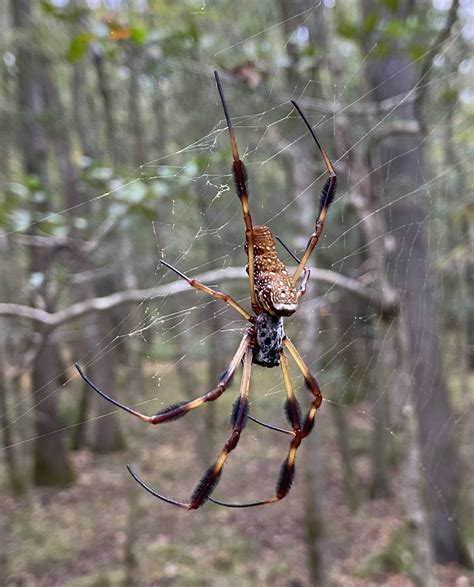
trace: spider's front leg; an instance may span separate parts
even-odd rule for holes
[[[175,273],[184,280],[192,287],[226,303],[237,311],[244,319],[250,322],[253,322],[253,317],[233,298],[230,295],[222,293],[213,289],[194,279],[189,277],[179,270],[164,260],[161,260],[160,263]]]
[[[315,226],[315,229],[308,242],[306,249],[296,270],[292,277],[292,280],[295,285],[310,256],[317,244],[322,233],[325,219],[328,210],[334,198],[335,194],[337,179],[334,168],[327,154],[321,145],[306,117],[296,102],[291,101],[293,105],[303,120],[316,144],[322,156],[328,172],[329,176],[323,188],[320,201],[320,207]]]
[[[231,435],[215,462],[206,472],[195,488],[192,494],[189,502],[181,502],[160,494],[155,491],[140,479],[129,466],[127,467],[132,476],[143,488],[154,496],[166,502],[188,510],[199,509],[210,497],[210,495],[219,482],[223,467],[231,451],[235,449],[240,439],[241,432],[245,426],[248,417],[249,405],[248,397],[252,362],[252,348],[248,345],[244,355],[243,364],[243,372],[240,389],[240,394],[238,399],[234,406],[232,413],[232,431]]]
[[[249,285],[252,309],[255,313],[259,313],[260,307],[256,299],[254,284],[254,244],[253,225],[248,202],[247,173],[244,165],[240,158],[231,120],[221,85],[219,76],[217,70],[214,74],[219,95],[225,115],[230,140],[233,162],[232,169],[238,197],[240,199],[245,227],[246,243],[246,251],[248,259],[248,267]]]

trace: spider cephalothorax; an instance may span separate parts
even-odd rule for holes
[[[241,202],[245,228],[245,250],[248,261],[247,267],[252,315],[231,297],[194,280],[164,261],[160,262],[176,273],[193,287],[227,303],[247,321],[249,325],[228,367],[221,376],[216,387],[193,400],[173,404],[150,416],[137,411],[112,398],[101,390],[76,366],[83,379],[101,396],[114,405],[150,424],[159,424],[177,419],[206,403],[218,399],[231,383],[236,370],[243,364],[243,371],[239,396],[233,407],[231,418],[232,432],[217,458],[204,474],[187,502],[176,500],[156,492],[142,481],[130,467],[127,468],[135,480],[150,493],[161,500],[187,510],[197,509],[209,500],[219,505],[229,507],[251,507],[277,502],[288,494],[294,478],[296,452],[303,439],[307,437],[313,428],[316,414],[322,402],[319,385],[295,347],[284,332],[283,318],[296,312],[298,299],[304,295],[309,273],[306,264],[322,233],[325,216],[334,196],[336,184],[336,175],[329,159],[304,115],[296,103],[291,101],[309,130],[323,158],[330,176],[322,191],[319,211],[314,231],[300,260],[287,249],[298,265],[292,276],[277,256],[275,242],[270,229],[265,226],[253,226],[249,208],[245,167],[240,159],[230,118],[217,72],[215,72],[216,83],[226,119],[231,145],[233,161],[233,172],[238,196]],[[214,499],[211,495],[216,487],[229,454],[235,449],[248,419],[262,426],[292,437],[286,458],[282,464],[274,495],[266,499],[245,503],[233,504]],[[286,430],[258,420],[249,414],[249,392],[252,363],[268,367],[274,367],[280,365],[286,392],[285,413],[291,429]],[[303,375],[306,385],[312,396],[311,405],[304,418],[294,393],[290,375],[287,352]],[[303,277],[297,289],[296,285],[302,273]]]
[[[289,316],[295,312],[297,307],[297,289],[290,276],[286,267],[278,258],[274,238],[269,228],[265,226],[257,226],[253,228],[254,244],[254,284],[257,301],[260,307],[273,316]]]

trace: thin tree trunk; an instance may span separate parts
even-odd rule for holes
[[[134,162],[137,167],[146,161],[146,148],[145,131],[146,127],[143,123],[143,118],[140,99],[139,72],[140,70],[137,62],[137,58],[132,49],[132,53],[129,59],[129,70],[130,74],[129,85],[129,107],[130,135],[134,139],[129,143],[133,146],[130,160]]]
[[[113,166],[116,168],[123,162],[122,152],[114,118],[114,108],[112,94],[106,70],[106,65],[104,59],[103,48],[96,44],[92,48],[92,54],[97,76],[99,89],[102,100],[103,111],[105,119],[105,128],[109,153],[111,154]]]
[[[223,326],[223,317],[215,313],[220,309],[215,303],[208,303],[203,311],[207,337],[208,347],[207,381],[206,383],[207,389],[213,389],[216,385],[223,367],[223,360],[226,355],[223,351],[221,338],[218,333]],[[209,402],[204,409],[204,429],[200,436],[200,453],[204,462],[207,463],[212,459],[215,452],[216,414],[217,407],[215,402]],[[204,230],[211,232],[212,223],[212,212],[206,192],[199,192],[197,199]],[[216,245],[209,236],[206,241],[206,249],[207,267],[211,270],[219,267],[213,259],[216,254]]]
[[[8,478],[11,491],[14,495],[19,495],[23,494],[25,490],[25,486],[18,461],[11,431],[11,425],[9,419],[9,410],[7,398],[9,387],[5,379],[3,371],[3,366],[0,362],[0,425],[2,432],[2,444],[4,448],[5,461],[8,474]]]
[[[34,384],[35,418],[35,431],[37,436],[34,448],[34,464],[33,477],[35,484],[52,486],[57,485],[62,486],[70,484],[74,479],[74,475],[70,465],[68,456],[63,445],[58,443],[58,437],[63,426],[58,414],[58,396],[57,391],[60,387],[57,374],[61,372],[61,365],[58,353],[57,345],[46,338],[35,362],[32,374],[32,380]]]
[[[141,493],[141,488],[135,483],[128,483],[127,500],[128,511],[125,529],[124,559],[123,563],[124,569],[124,574],[123,587],[130,587],[138,584],[139,576],[138,540],[140,533],[140,512],[139,497]]]
[[[473,265],[472,260],[474,256],[474,239],[470,238],[469,231],[468,208],[470,203],[466,203],[465,208],[448,229],[448,238],[450,242],[450,255],[461,242],[467,248],[454,258],[454,277],[457,293],[457,299],[456,324],[455,328],[457,368],[463,398],[467,398],[469,391],[470,351],[469,340],[470,335],[474,330],[474,322],[469,301],[473,296],[474,292]],[[452,170],[454,178],[448,177],[447,182],[454,187],[452,194],[467,194],[467,188],[463,170],[459,167],[454,147],[455,141],[453,134],[455,124],[456,100],[448,97],[446,101],[445,112],[446,110],[444,153],[445,167]],[[449,87],[445,93],[449,96]]]
[[[302,462],[305,480],[305,502],[303,522],[308,565],[308,572],[312,584],[322,587],[328,585],[328,577],[327,573],[328,559],[324,541],[325,525],[321,505],[325,498],[324,475],[322,464],[319,427],[320,414],[318,414],[314,430],[304,443],[303,447]],[[308,238],[314,229],[318,196],[308,191],[307,187],[313,183],[316,176],[315,153],[310,136],[298,143],[299,147],[291,150],[292,192],[299,195],[296,201],[296,216],[295,220],[300,238],[297,247],[304,248]],[[295,2],[288,0],[280,0],[280,10],[284,20],[284,30],[286,38],[290,38],[291,33],[302,25],[308,27],[311,44],[315,44],[317,35],[317,20],[320,13],[316,10],[310,19],[304,17],[294,18],[296,14],[309,10],[313,5],[309,0],[299,0]],[[299,315],[305,326],[306,335],[299,344],[303,357],[314,357],[315,341],[318,324],[318,311],[307,302],[301,304]],[[286,48],[289,57],[293,63],[287,70],[287,90],[297,96],[298,86],[297,64],[298,60],[298,49],[291,43],[287,43]],[[315,288],[309,287],[306,300],[310,299]],[[319,411],[324,412],[324,402]]]
[[[391,428],[390,421],[390,391],[389,378],[396,372],[397,354],[397,323],[395,318],[380,319],[375,327],[375,338],[374,343],[377,360],[374,368],[376,383],[372,390],[374,423],[372,448],[373,454],[372,462],[373,466],[372,481],[370,492],[371,498],[390,497],[393,493],[391,486],[389,474],[390,436],[388,432]]]
[[[13,134],[14,130],[11,118],[7,113],[7,108],[11,108],[14,103],[14,87],[11,80],[11,76],[6,67],[1,67],[0,82],[0,102],[5,112],[2,116],[2,141],[0,141],[0,176],[3,182],[11,180],[12,176],[12,145],[14,142],[14,138]],[[0,33],[3,38],[9,28],[9,22],[8,3],[4,2],[0,4]]]
[[[323,504],[327,496],[327,489],[323,480],[327,478],[327,470],[321,446],[321,422],[328,405],[323,402],[317,414],[314,428],[310,435],[305,439],[302,450],[302,466],[305,483],[304,488],[304,506],[303,529],[305,537],[306,557],[311,584],[320,587],[325,587],[329,585],[328,569],[330,562],[325,541],[326,526],[323,514]],[[300,316],[305,326],[305,334],[299,342],[299,348],[303,357],[307,360],[314,355],[316,345],[316,334],[319,329],[319,313],[317,308],[307,302],[305,306],[300,309]],[[308,295],[313,297],[315,288],[311,287]]]
[[[31,382],[33,392],[35,429],[36,435],[34,451],[34,482],[43,485],[65,485],[71,483],[74,477],[65,448],[61,422],[58,412],[58,398],[57,394],[60,363],[57,346],[47,338],[34,363]],[[23,115],[23,125],[21,136],[25,172],[29,175],[38,177],[43,190],[48,188],[47,157],[47,147],[43,129],[38,121],[38,115],[42,106],[41,97],[42,93],[37,56],[26,44],[19,47],[17,64],[19,69],[18,94],[20,109]],[[35,247],[31,248],[31,271],[43,278],[43,293],[38,292],[43,298],[43,303],[47,303],[45,287],[51,262],[46,254]],[[12,4],[12,15],[15,26],[26,31],[32,26],[31,3],[26,0],[18,0]],[[44,206],[33,204],[33,212],[45,213]]]
[[[9,561],[8,554],[10,543],[9,545],[10,525],[8,520],[7,522],[7,515],[6,508],[1,508],[0,511],[0,585],[7,585],[7,582],[9,574]]]
[[[429,269],[429,259],[425,223],[426,213],[423,199],[425,171],[422,137],[416,133],[401,135],[388,134],[379,142],[377,151],[384,188],[385,219],[389,233],[396,242],[388,257],[387,274],[393,286],[398,287],[401,295],[400,308],[401,317],[407,325],[413,380],[413,397],[419,424],[422,460],[430,482],[427,488],[429,505],[431,512],[431,537],[437,562],[444,563],[450,561],[467,562],[467,554],[459,531],[460,521],[457,517],[460,495],[460,465],[453,436],[453,417],[443,376],[436,309],[433,298],[433,285]],[[412,92],[416,81],[414,66],[399,48],[394,47],[387,57],[368,60],[366,72],[372,100],[376,103]],[[413,103],[401,98],[394,116],[403,121],[415,121]],[[386,18],[406,18],[409,6],[403,1],[396,12],[387,10],[380,13]],[[364,2],[365,17],[375,8],[373,2]]]
[[[163,155],[168,141],[168,128],[166,106],[167,93],[165,83],[158,74],[155,83],[155,88],[153,102],[153,111],[155,114],[155,118],[156,124],[154,132],[154,138],[153,142],[155,151],[155,156],[159,157]]]
[[[72,161],[70,144],[68,132],[66,131],[67,125],[66,114],[63,107],[57,86],[51,74],[50,65],[47,59],[43,56],[37,56],[40,63],[41,85],[41,89],[44,99],[45,109],[49,114],[47,131],[53,145],[59,170],[61,181],[64,187],[64,205],[67,209],[73,208],[83,200],[79,192],[77,173]]]
[[[350,512],[355,513],[359,506],[359,493],[357,487],[357,483],[356,474],[354,470],[354,457],[351,444],[351,430],[344,406],[338,400],[330,403],[333,414],[336,430],[338,449],[340,456],[343,475],[344,487]],[[347,306],[349,302],[346,296],[342,296],[342,300],[338,300],[333,306],[329,315],[325,318],[328,322],[328,346],[334,350],[340,358],[339,348],[345,346],[344,342],[341,338],[340,333],[345,331],[344,327],[343,308]],[[344,367],[338,372],[342,375],[337,378],[335,383],[333,383],[333,389],[337,389],[338,383],[342,383],[343,377],[350,376],[350,369],[345,368],[347,360],[344,356],[341,361]],[[331,353],[329,360],[333,357]],[[326,365],[324,365],[325,370],[327,371]]]
[[[114,342],[114,327],[110,313],[99,312],[88,317],[85,321],[84,338],[88,343],[88,357],[94,357],[88,369],[89,376],[99,388],[106,390],[114,390],[118,377],[118,348]],[[104,453],[123,450],[126,445],[124,436],[120,424],[120,414],[111,412],[111,405],[89,389],[91,396],[90,400],[95,418],[87,424],[87,444],[93,452]],[[94,291],[100,291],[100,283],[85,283],[85,293],[88,297]],[[108,278],[104,286],[109,287]]]
[[[82,153],[86,156],[97,160],[99,152],[95,134],[92,130],[94,123],[97,124],[97,119],[95,115],[95,111],[91,111],[89,97],[86,87],[86,68],[82,60],[74,65],[74,69],[71,88],[72,96],[72,100],[73,116],[75,128],[78,135]]]
[[[65,116],[58,90],[49,71],[49,65],[43,58],[41,70],[43,90],[48,111],[53,114],[51,126],[51,138],[54,146],[60,174],[64,188],[64,202],[67,208],[71,208],[74,212],[76,206],[82,202],[82,196],[77,187],[78,182],[76,171],[72,163],[70,144],[68,136],[63,127]],[[101,452],[105,452],[124,449],[124,440],[120,430],[118,416],[110,413],[105,422],[91,424],[91,447]],[[99,348],[106,335],[103,325],[106,320],[105,316],[93,316],[88,319],[89,324],[87,342],[89,348]],[[101,373],[100,379],[104,370],[108,374],[104,387],[112,381],[115,369],[109,358],[107,364],[98,367]],[[82,292],[89,297],[96,295],[96,291],[90,282]],[[79,257],[74,260],[84,266],[85,260]],[[80,407],[87,408],[88,402],[83,400]],[[99,409],[100,416],[104,413],[104,407]],[[125,262],[126,256],[122,254],[121,259]],[[137,286],[134,282],[130,287]],[[57,126],[59,121],[62,127]],[[97,323],[91,323],[94,319]]]
[[[423,587],[435,587],[436,583],[433,571],[433,551],[430,540],[429,516],[425,501],[427,479],[424,478],[420,446],[418,424],[410,395],[405,402],[402,412],[402,435],[406,449],[406,453],[402,468],[404,481],[401,490],[407,518],[409,537],[409,548],[413,554],[413,562],[411,574],[416,584]],[[401,362],[401,367],[398,376],[399,385],[406,384],[409,388],[411,377],[409,371],[410,366],[409,345],[407,326],[402,319],[398,320]]]

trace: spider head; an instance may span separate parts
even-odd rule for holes
[[[271,297],[272,299],[272,306],[273,314],[277,316],[290,316],[297,310],[297,293],[295,288],[292,284],[285,281],[282,283],[279,279],[273,288]]]

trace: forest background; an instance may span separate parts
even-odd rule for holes
[[[468,0],[324,0],[211,1],[207,0],[5,0],[0,3],[1,54],[0,67],[0,301],[0,585],[397,585],[468,585],[472,577],[472,516],[474,361],[472,144],[474,115],[473,66],[474,10]],[[229,417],[239,378],[225,395],[175,422],[151,428],[107,403],[82,382],[73,366],[77,360],[96,384],[126,404],[150,414],[178,401],[186,401],[214,387],[236,348],[245,324],[228,307],[194,290],[158,263],[163,259],[248,306],[242,213],[234,191],[228,136],[212,70],[219,70],[242,157],[249,171],[250,204],[255,224],[267,224],[297,255],[303,252],[314,225],[326,172],[320,154],[289,100],[297,100],[332,160],[338,176],[338,191],[312,262],[312,278],[297,313],[285,323],[288,332],[321,385],[324,398],[314,430],[298,452],[296,477],[291,493],[279,503],[255,509],[231,510],[210,503],[190,514],[153,499],[132,480],[124,466],[130,462],[154,489],[184,501],[229,436]],[[272,496],[289,437],[249,422],[213,496],[240,503]],[[285,390],[279,369],[253,369],[250,410],[255,417],[283,428]],[[292,364],[292,376],[303,407],[308,410],[309,396]],[[282,247],[281,258],[291,266],[295,263]]]

